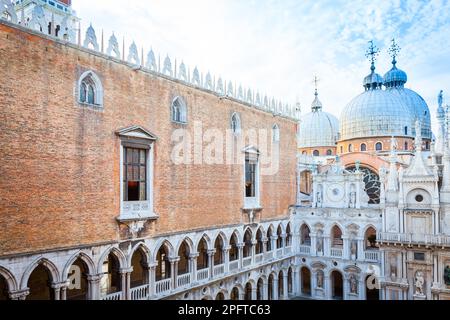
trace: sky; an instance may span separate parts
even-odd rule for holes
[[[362,82],[364,77],[370,73],[370,64],[365,55],[369,40],[373,40],[381,51],[376,64],[377,72],[383,75],[391,68],[390,57],[387,50],[393,37],[402,49],[398,58],[398,67],[407,72],[409,80],[406,86],[422,95],[427,102],[433,114],[437,106],[437,97],[440,89],[450,93],[450,0],[384,0],[380,1],[352,0],[147,0],[73,0],[73,7],[82,21],[82,30],[91,23],[98,34],[104,29],[105,43],[113,31],[120,40],[124,37],[128,46],[133,41],[146,52],[151,48],[163,59],[168,54],[172,60],[183,61],[192,69],[197,65],[201,72],[212,74],[253,89],[287,103],[293,104],[298,100],[302,107],[302,113],[310,112],[310,107],[314,97],[314,75],[319,78],[319,94],[325,111],[332,113],[338,117],[346,104],[363,91]]]

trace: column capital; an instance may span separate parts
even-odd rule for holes
[[[216,249],[209,249],[207,252],[208,255],[211,256],[215,254],[216,253]]]
[[[245,247],[245,243],[240,243],[238,244],[237,245],[238,250],[239,249],[243,249]]]
[[[122,268],[119,270],[119,274],[123,274],[132,273],[133,271],[133,267],[128,267],[130,268]]]
[[[197,259],[198,258],[200,254],[197,252],[196,253],[192,253],[189,255],[189,259]]]
[[[100,281],[104,274],[97,274],[93,275],[87,275],[87,280],[90,281],[94,282],[96,281]]]
[[[259,241],[255,240],[251,242],[252,246],[255,246],[259,243],[257,242]]]
[[[27,288],[26,289],[14,291],[10,292],[9,295],[10,299],[15,300],[25,300],[26,296],[27,296],[30,294],[30,290],[31,289]]]
[[[172,257],[167,260],[172,264],[179,262],[181,259],[180,257]]]
[[[59,282],[51,283],[50,287],[53,289],[60,289],[68,286],[69,285],[68,281],[64,281],[66,282]]]

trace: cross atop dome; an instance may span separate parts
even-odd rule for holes
[[[389,55],[393,58],[392,64],[395,66],[397,62],[396,59],[401,50],[401,49],[396,42],[394,38],[393,38],[391,42],[391,46],[388,50]]]
[[[319,99],[318,96],[318,84],[319,80],[317,76],[315,76],[313,82],[315,86],[315,98],[312,104],[312,111],[315,112],[320,111],[322,108],[322,104]]]
[[[318,84],[320,80],[318,79],[317,74],[314,78],[313,82],[315,86],[315,95],[317,98],[318,94]]]
[[[370,45],[367,51],[366,52],[366,56],[371,62],[371,70],[374,71],[375,71],[375,61],[376,61],[380,51],[375,45],[373,40],[370,40],[369,43]]]

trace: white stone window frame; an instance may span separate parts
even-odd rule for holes
[[[154,148],[157,138],[143,127],[135,126],[120,130],[117,133],[120,139],[120,211],[118,219],[120,222],[153,220],[158,218],[158,216],[154,211]],[[124,189],[123,180],[125,172],[123,168],[124,162],[124,152],[126,147],[131,145],[135,145],[138,149],[141,144],[143,150],[146,146],[146,164],[147,176],[146,187],[147,201],[124,201]]]
[[[243,174],[243,192],[244,206],[244,210],[253,209],[261,209],[261,193],[260,188],[261,190],[260,173],[260,153],[258,149],[252,146],[250,146],[242,150],[243,154]],[[246,158],[247,154],[252,155],[256,158],[256,163],[255,184],[255,197],[246,197]]]
[[[233,135],[238,136],[241,134],[242,130],[242,124],[240,115],[236,112],[234,112],[231,117],[230,120],[230,127],[233,133]],[[234,125],[234,121],[236,121],[236,126]]]
[[[275,143],[279,143],[280,141],[280,128],[278,124],[274,124],[272,127],[272,142]]]
[[[170,114],[171,122],[178,124],[182,124],[184,125],[188,123],[187,118],[187,105],[184,99],[180,96],[175,96],[177,97],[174,97],[171,103],[170,110]],[[178,101],[178,106],[180,115],[180,119],[178,121],[175,117],[175,103],[177,103]]]
[[[86,71],[79,77],[77,85],[77,89],[76,91],[77,97],[76,97],[79,104],[95,107],[99,108],[103,108],[103,104],[104,92],[102,83],[99,77],[94,71],[90,70]],[[88,78],[89,76],[94,84],[94,104],[91,104],[85,101],[81,101],[81,94],[82,84],[86,78]]]

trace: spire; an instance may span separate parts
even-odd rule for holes
[[[322,103],[320,101],[318,97],[319,96],[318,91],[318,84],[319,80],[317,76],[315,76],[313,81],[315,85],[315,98],[313,102],[312,103],[312,111],[315,112],[321,111],[322,107]]]
[[[406,73],[396,67],[397,62],[397,58],[401,49],[396,42],[395,39],[392,39],[390,48],[388,50],[389,55],[392,57],[392,64],[393,66],[391,70],[385,74],[384,79],[384,85],[388,88],[403,88],[407,81],[408,81],[408,77]]]

